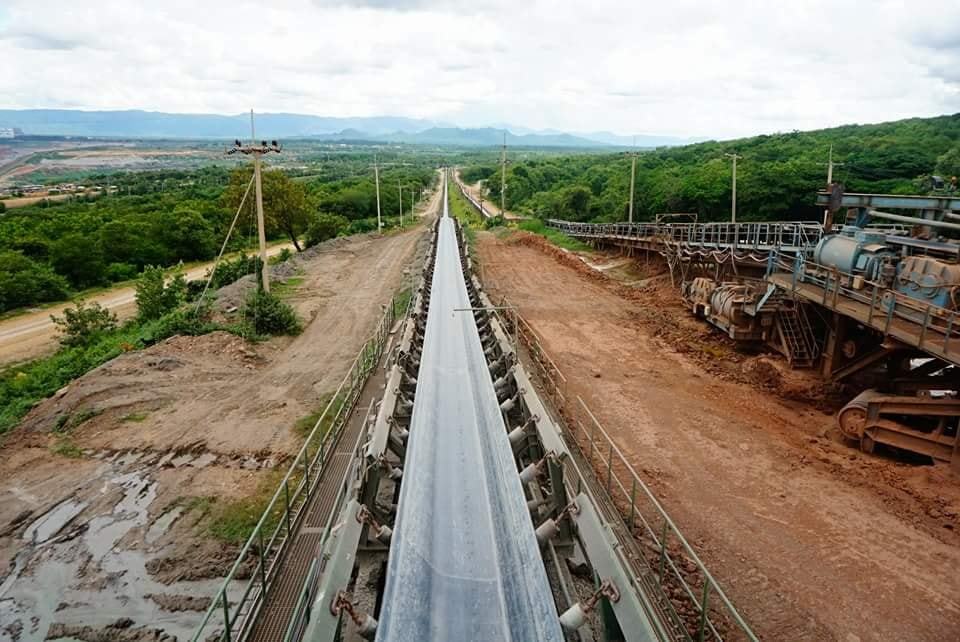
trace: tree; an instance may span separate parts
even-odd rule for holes
[[[949,180],[953,177],[960,176],[960,145],[957,145],[939,156],[936,163],[935,172],[947,180]]]
[[[299,237],[306,229],[308,222],[308,204],[305,190],[301,184],[293,181],[285,174],[278,170],[262,171],[262,188],[265,222],[268,232],[279,232],[288,236],[298,252],[302,250],[299,243]],[[234,171],[231,175],[229,184],[223,198],[225,206],[234,210],[238,207],[252,175],[252,168],[246,167]],[[244,216],[256,217],[255,196],[252,189],[244,205]]]
[[[0,251],[0,311],[5,311],[42,302],[60,300],[67,296],[69,288],[67,281],[61,276],[57,274],[47,265],[35,261],[16,251]]]
[[[337,236],[348,229],[349,222],[345,217],[323,213],[319,213],[311,222],[307,229],[306,238],[306,247],[311,247]]]
[[[71,233],[63,236],[50,245],[50,256],[51,262],[56,272],[64,276],[75,286],[79,288],[88,287],[102,283],[104,279],[105,265],[100,245],[94,239],[87,235],[79,233]]]

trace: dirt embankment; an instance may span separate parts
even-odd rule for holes
[[[580,255],[559,248],[540,236],[525,232],[517,232],[506,241],[535,248],[576,271],[585,278],[595,281],[615,294],[638,304],[628,311],[637,322],[645,325],[652,335],[697,363],[706,372],[730,381],[753,384],[788,400],[804,402],[826,411],[834,411],[843,405],[850,396],[842,385],[825,382],[810,371],[794,371],[777,355],[761,353],[749,354],[737,350],[732,341],[705,323],[694,318],[680,297],[678,288],[672,284],[665,263],[658,258],[648,262],[630,262],[629,266],[615,258],[608,263],[588,263]]]
[[[768,640],[889,640],[936,641],[960,639],[960,485],[955,475],[943,466],[917,466],[880,455],[867,455],[841,443],[832,416],[781,392],[779,386],[757,386],[747,368],[758,358],[735,354],[721,337],[679,307],[666,279],[634,274],[644,284],[632,290],[586,266],[580,259],[527,236],[501,238],[481,232],[477,249],[485,286],[494,299],[504,294],[534,327],[568,379],[568,397],[582,396],[662,502],[756,631]],[[800,397],[816,397],[813,386]]]
[[[84,639],[137,640],[188,639],[236,555],[236,547],[211,538],[207,525],[220,506],[233,501],[244,502],[271,481],[301,445],[293,424],[310,413],[336,388],[393,294],[412,275],[411,265],[427,229],[422,225],[399,234],[354,237],[319,246],[277,272],[289,282],[280,289],[305,322],[303,334],[252,345],[222,331],[199,337],[174,337],[148,349],[122,355],[77,380],[33,409],[4,445],[0,466],[0,586],[0,640],[39,639],[51,634]]]

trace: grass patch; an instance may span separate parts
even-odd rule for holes
[[[70,437],[66,435],[60,435],[50,449],[52,453],[58,455],[70,458],[78,458],[82,457],[82,450],[77,446],[74,443]]]
[[[485,229],[484,219],[464,197],[452,181],[448,180],[449,208],[450,215],[459,220],[463,226],[464,231],[468,244],[472,245],[475,240],[475,230],[480,229]]]
[[[197,513],[197,521],[201,520],[211,512],[216,503],[216,497],[212,496],[195,496],[193,497],[182,497],[177,500],[177,504],[183,507],[184,514]]]
[[[211,535],[225,542],[238,545],[243,544],[249,537],[259,522],[286,472],[278,470],[268,474],[260,481],[255,492],[250,496],[208,506],[208,510],[214,516],[207,529]],[[283,500],[277,502],[265,523],[265,535],[271,532],[283,515]],[[296,484],[291,483],[291,492]]]
[[[518,229],[533,233],[543,237],[556,246],[572,251],[590,251],[592,248],[588,245],[555,229],[549,227],[542,221],[538,219],[528,219],[518,223]]]
[[[327,393],[321,396],[319,400],[315,411],[303,417],[296,422],[294,426],[295,433],[304,438],[308,437],[321,418],[325,409],[330,406],[328,414],[324,417],[319,429],[314,439],[317,442],[323,438],[330,429],[337,414],[337,411],[343,400],[346,393],[342,392],[335,398],[332,393]]]
[[[272,285],[272,292],[277,296],[282,298],[287,297],[296,292],[305,281],[305,276],[292,276],[294,277],[289,277],[282,281]]]
[[[396,295],[393,299],[395,317],[398,316],[406,312],[412,298],[413,292],[411,288],[405,288],[396,294]]]
[[[130,422],[139,423],[145,421],[149,414],[148,412],[133,412],[135,413],[130,413],[122,417],[121,421],[126,422]]]

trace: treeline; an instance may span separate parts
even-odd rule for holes
[[[162,171],[89,176],[91,183],[116,186],[115,193],[55,202],[45,202],[0,213],[0,312],[44,302],[66,299],[72,292],[134,278],[148,265],[165,266],[213,258],[223,240],[250,180],[252,169],[248,165],[232,169],[216,167],[193,171]],[[365,157],[338,166],[338,172],[292,178],[282,171],[267,168],[262,175],[268,238],[288,238],[298,244],[311,226],[323,222],[325,235],[333,217],[335,235],[376,229],[376,199],[372,172]],[[388,169],[381,174],[381,210],[384,218],[396,216],[399,210],[398,181],[404,188],[404,211],[409,211],[413,195],[430,184],[435,175],[432,164]],[[251,189],[233,235],[230,250],[256,244],[254,197]],[[344,177],[348,171],[362,172],[370,176]]]
[[[661,212],[696,212],[702,220],[724,220],[729,218],[731,191],[731,162],[724,154],[739,153],[737,181],[738,220],[819,220],[821,213],[813,204],[816,192],[824,187],[830,145],[837,163],[833,179],[845,184],[848,191],[909,194],[930,192],[933,187],[931,174],[945,177],[960,176],[960,114],[935,118],[913,119],[875,125],[847,126],[809,132],[795,132],[645,151],[638,153],[635,192],[635,220],[647,220]],[[631,159],[628,153],[529,159],[507,166],[506,208],[542,218],[554,217],[582,221],[621,221],[627,218]],[[489,162],[465,166],[462,177],[469,182],[484,181],[494,202],[500,199],[499,167]]]

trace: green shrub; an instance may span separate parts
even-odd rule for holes
[[[113,282],[126,281],[137,277],[138,271],[137,266],[129,263],[110,263],[106,269],[106,277],[108,281]]]
[[[106,334],[117,329],[117,317],[107,309],[104,308],[97,303],[87,304],[82,301],[73,308],[66,308],[62,317],[51,315],[51,319],[61,332],[60,343],[65,346],[79,346],[88,345]]]
[[[144,327],[140,337],[142,342],[147,345],[158,342],[175,335],[198,336],[215,330],[220,327],[211,321],[209,306],[202,306],[198,309],[195,305],[182,306],[167,313],[152,323]]]
[[[484,229],[490,229],[505,225],[505,220],[502,216],[499,215],[484,219]]]
[[[214,270],[211,282],[211,288],[218,289],[234,282],[245,275],[255,273],[259,276],[261,262],[258,256],[242,254],[241,256],[233,260],[225,260],[220,262]]]
[[[298,334],[302,331],[302,327],[292,307],[282,301],[276,296],[257,287],[247,298],[242,310],[242,316],[256,334],[263,335],[288,334],[293,335]]]
[[[330,239],[334,238],[349,229],[351,225],[346,218],[342,216],[320,213],[309,224],[306,235],[306,246],[311,247]]]
[[[271,265],[277,265],[285,262],[290,259],[294,254],[289,248],[285,247],[280,251],[280,253],[268,259],[268,263]]]
[[[164,271],[161,267],[148,266],[144,270],[139,279],[136,286],[136,298],[139,319],[146,321],[157,319],[178,306],[187,299],[187,283],[181,272],[177,273],[168,285]]]

